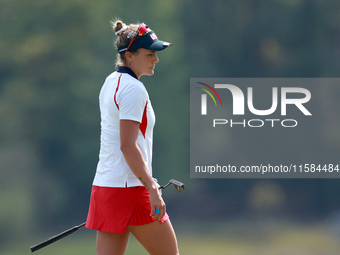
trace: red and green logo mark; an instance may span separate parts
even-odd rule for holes
[[[207,113],[207,105],[206,107],[207,98],[206,94],[202,94],[201,99],[201,113],[202,115],[206,115]],[[200,82],[196,82],[210,89],[217,97],[222,107],[222,102],[220,97],[216,90],[211,86],[207,84]],[[211,97],[215,104],[216,107],[217,105],[217,103],[213,94],[208,90],[204,88],[198,87],[197,88],[202,90],[208,94]]]

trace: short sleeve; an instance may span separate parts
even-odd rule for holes
[[[138,84],[134,84],[134,85],[126,87],[121,93],[118,99],[119,111],[119,119],[123,119],[136,121],[141,123],[145,106],[146,105],[148,100],[148,96],[146,91],[143,85]]]

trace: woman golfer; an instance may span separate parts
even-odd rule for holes
[[[98,163],[91,194],[91,198],[86,227],[97,231],[97,255],[125,254],[130,234],[131,232],[150,254],[170,255],[179,254],[176,237],[167,213],[165,204],[158,189],[158,184],[152,179],[152,153],[153,127],[155,123],[154,112],[147,91],[139,78],[144,75],[150,76],[154,74],[155,65],[160,61],[155,53],[168,47],[172,44],[158,40],[156,34],[147,27],[144,23],[127,25],[119,20],[111,23],[117,38],[115,44],[118,50],[117,63],[118,69],[107,77],[101,89],[99,98],[101,117],[101,143]]]

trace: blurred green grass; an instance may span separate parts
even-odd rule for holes
[[[179,246],[181,254],[193,254],[197,255],[218,254],[249,255],[338,255],[340,250],[340,238],[335,235],[330,229],[328,225],[318,224],[301,224],[276,221],[239,221],[241,222],[221,223],[192,223],[179,224],[177,233]],[[83,231],[83,233],[78,233],[63,239],[34,253],[37,255],[49,254],[47,255],[67,254],[78,255],[95,254],[95,231]],[[45,239],[47,237],[30,239],[17,243],[13,243],[4,248],[0,248],[1,255],[19,255],[30,254],[29,247]],[[148,254],[132,235],[131,237],[126,255],[141,255]]]

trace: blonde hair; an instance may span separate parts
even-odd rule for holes
[[[130,43],[134,34],[137,30],[140,24],[132,24],[128,25],[128,26],[119,19],[115,19],[115,20],[110,21],[110,23],[114,32],[116,33],[117,37],[114,43],[114,45],[118,50],[118,48]],[[126,64],[126,61],[125,52],[123,53],[119,53],[117,54],[116,63],[116,67]],[[133,54],[139,50],[131,52]],[[148,31],[152,31],[149,28]]]

